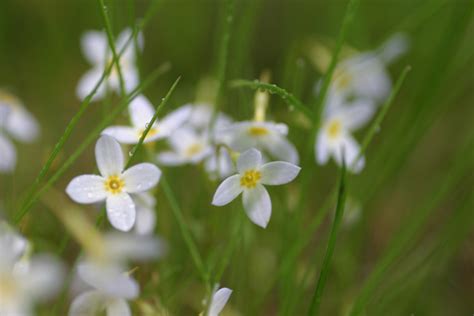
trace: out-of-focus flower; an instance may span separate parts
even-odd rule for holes
[[[110,126],[101,133],[112,136],[121,143],[126,144],[137,144],[143,133],[154,116],[155,110],[148,99],[142,95],[135,98],[129,105],[129,113],[131,120],[132,126]],[[144,141],[145,143],[168,137],[187,120],[191,112],[191,107],[187,106],[183,106],[168,115],[158,122],[154,123],[146,136]]]
[[[187,122],[196,130],[201,132],[207,130],[211,121],[213,112],[213,107],[208,104],[188,104],[184,106],[191,106],[192,110],[191,114]],[[216,118],[215,125],[215,129],[219,130],[219,128],[227,126],[232,123],[232,119],[224,113],[217,113]]]
[[[14,170],[16,163],[16,151],[12,142],[7,138],[7,134],[11,136],[15,140],[26,143],[30,143],[37,139],[39,132],[39,126],[36,120],[26,109],[20,100],[6,91],[0,90],[0,172],[10,172]]]
[[[343,103],[337,95],[333,95],[328,101],[325,110],[323,122],[315,143],[315,151],[316,161],[320,164],[326,164],[330,156],[333,156],[336,162],[340,165],[342,164],[342,153],[343,149],[346,164],[349,170],[357,173],[363,169],[365,162],[364,157],[360,157],[356,163],[355,161],[359,154],[360,147],[350,133],[365,125],[373,115],[375,108],[373,102],[368,100],[358,100],[348,104]]]
[[[210,156],[206,159],[205,164],[205,169],[211,179],[213,180],[226,178],[236,171],[230,154],[227,148],[220,146],[215,149]]]
[[[232,293],[232,290],[228,288],[220,288],[213,293],[210,304],[209,303],[209,308],[207,316],[219,316],[219,315],[224,308],[230,297]]]
[[[271,156],[271,157],[295,164],[299,163],[299,156],[295,146],[288,141],[286,137],[288,133],[288,125],[281,123],[254,121],[244,121],[235,123],[229,127],[223,129],[219,132],[230,135],[230,140],[228,144],[232,149],[241,152],[252,148],[256,148],[263,151]]]
[[[135,204],[129,194],[145,192],[155,186],[158,182],[161,176],[161,172],[159,168],[152,164],[148,163],[142,163],[134,166],[124,171],[124,159],[122,151],[118,142],[113,138],[104,134],[98,141],[95,148],[95,152],[97,164],[101,176],[95,175],[84,175],[74,178],[69,184],[66,190],[67,194],[77,203],[87,204],[106,201],[107,216],[111,224],[116,228],[123,231],[127,231],[131,229],[135,223],[136,217],[136,211]]]
[[[154,231],[156,224],[156,215],[155,210],[156,204],[156,200],[151,193],[147,192],[133,195],[133,200],[135,201],[136,209],[136,221],[134,229],[137,234],[144,235],[150,234]]]
[[[209,138],[206,133],[200,133],[200,134],[189,128],[183,128],[176,130],[169,138],[169,142],[172,150],[159,153],[157,157],[158,162],[164,165],[173,166],[185,164],[189,163],[196,164],[202,161],[207,157],[212,154],[213,148],[209,142]]]
[[[108,40],[105,31],[88,31],[81,37],[81,47],[84,55],[93,68],[84,74],[78,84],[76,92],[79,99],[84,99],[93,89],[100,79],[104,71],[113,61],[113,57],[112,52],[108,44]],[[119,64],[126,91],[129,92],[133,90],[139,82],[139,74],[135,64],[136,59],[135,52],[135,48],[132,40],[129,45],[125,48],[127,41],[132,34],[132,30],[129,27],[119,34],[116,40],[115,47],[118,55],[124,50],[120,58]],[[109,76],[101,85],[94,96],[94,101],[103,98],[107,89],[109,89],[120,92],[120,79],[118,70],[115,64]],[[137,35],[138,48],[142,50],[144,42],[142,32]]]
[[[60,286],[62,277],[62,266],[55,260],[49,257],[43,255],[20,259],[24,252],[26,245],[26,240],[14,232],[4,223],[0,223],[0,315],[32,315],[32,309],[35,302],[46,300],[56,293]]]
[[[263,185],[278,185],[285,184],[293,180],[298,174],[301,168],[293,164],[287,162],[279,161],[262,164],[262,154],[257,150],[252,148],[241,154],[237,161],[237,166],[238,174],[232,176],[223,181],[219,186],[213,198],[212,204],[218,206],[222,206],[229,203],[242,193],[244,208],[250,220],[259,226],[265,228],[270,220],[271,212],[271,201],[268,193]]]

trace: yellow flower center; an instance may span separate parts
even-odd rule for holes
[[[148,132],[145,138],[145,139],[153,136],[157,134],[158,132],[158,128],[151,128]],[[138,134],[140,139],[143,135],[145,131],[145,129],[141,129],[143,130],[140,130]]]
[[[17,106],[19,103],[20,105],[20,100],[18,98],[11,94],[5,91],[1,90],[0,91],[0,102],[3,102],[11,106]]]
[[[191,157],[199,153],[203,150],[204,146],[203,145],[199,143],[196,143],[191,145],[186,149],[185,154],[187,157]]]
[[[258,126],[253,126],[248,129],[248,133],[252,136],[263,136],[268,134],[269,132],[267,128]]]
[[[105,190],[113,194],[117,194],[121,193],[123,189],[125,184],[123,180],[120,177],[116,176],[109,176],[105,182]]]
[[[247,170],[241,178],[240,181],[241,186],[245,187],[246,188],[253,188],[257,185],[261,178],[261,172],[260,172],[256,170]]]
[[[329,135],[330,138],[337,138],[340,134],[342,129],[342,125],[340,121],[340,120],[337,120],[337,119],[330,122],[327,127],[327,131]]]
[[[4,276],[4,277],[0,276],[0,295],[1,301],[7,303],[15,298],[16,293],[17,289],[16,285],[13,279],[8,276]]]
[[[342,90],[347,88],[349,86],[353,79],[351,74],[348,72],[342,69],[341,69],[337,71],[334,77],[335,85],[338,89]]]

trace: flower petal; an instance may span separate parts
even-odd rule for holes
[[[107,38],[105,32],[101,31],[88,31],[81,36],[81,46],[83,53],[89,62],[93,65],[103,65],[106,58],[106,54],[108,50],[108,43]]]
[[[326,134],[322,131],[321,130],[318,134],[315,144],[315,149],[314,147],[315,152],[316,160],[318,164],[322,165],[326,164],[329,159],[330,150],[327,138],[326,139]]]
[[[12,135],[15,139],[24,142],[32,142],[38,137],[39,133],[39,126],[37,121],[30,112],[28,112],[23,106],[17,105],[19,106],[13,106],[12,110],[9,114],[7,119],[5,128],[11,136]]]
[[[240,155],[237,161],[237,169],[239,173],[244,173],[246,170],[258,168],[261,164],[262,160],[262,156],[260,151],[256,150],[255,148],[251,148]]]
[[[111,195],[106,199],[106,203],[107,215],[110,222],[113,227],[122,231],[129,231],[133,227],[136,218],[136,214],[135,205],[129,194],[125,193],[115,195]]]
[[[110,259],[117,263],[126,260],[130,260],[143,261],[163,256],[166,252],[166,243],[161,239],[151,236],[146,236],[127,233],[115,232],[105,234],[106,249]]]
[[[134,99],[131,102],[129,106],[129,113],[133,126],[139,129],[145,129],[147,125],[153,117],[155,110],[152,105],[150,101],[143,95],[139,95]]]
[[[276,135],[268,138],[266,143],[263,143],[266,149],[274,158],[292,163],[293,164],[299,164],[299,155],[294,145],[288,141],[285,137]]]
[[[76,94],[80,100],[85,99],[92,91],[101,78],[103,71],[99,68],[94,68],[83,75],[80,80],[76,89]],[[92,99],[94,101],[101,99],[105,94],[105,86],[103,82],[102,82]]]
[[[340,165],[342,164],[342,151],[344,151],[345,160],[348,170],[349,170],[355,173],[359,173],[363,168],[365,163],[365,158],[364,160],[362,156],[355,164],[355,160],[359,154],[360,148],[358,144],[351,135],[346,135],[341,141],[338,148],[334,148],[334,157],[337,163]]]
[[[100,311],[104,309],[106,300],[107,299],[100,291],[92,290],[91,291],[87,291],[81,294],[74,299],[71,304],[68,315],[71,316],[76,316],[95,315],[99,313]]]
[[[101,201],[105,200],[107,193],[105,189],[105,180],[103,177],[95,175],[83,175],[75,178],[69,183],[66,189],[66,193],[68,194],[71,199],[78,203],[87,204],[95,203]]]
[[[26,268],[25,273],[19,273],[18,279],[19,278],[23,288],[27,292],[28,296],[40,300],[45,300],[49,299],[57,293],[61,288],[64,274],[63,267],[60,262],[53,258],[45,255],[36,255],[31,258]]]
[[[161,165],[168,166],[176,166],[181,165],[186,163],[185,158],[180,155],[174,152],[170,151],[164,151],[166,152],[162,152],[157,155],[157,160]]]
[[[227,288],[221,288],[212,296],[212,300],[210,305],[209,310],[208,316],[218,316],[221,311],[222,311],[230,297],[231,293],[232,295],[232,290]]]
[[[138,143],[139,139],[139,135],[138,131],[134,128],[129,127],[125,126],[113,126],[106,128],[102,133],[102,135],[108,135],[114,138],[119,142],[123,144],[134,144]]]
[[[160,179],[161,175],[161,171],[158,167],[153,164],[149,163],[141,163],[130,168],[125,171],[122,176],[125,183],[125,187],[126,191],[130,193],[134,193],[143,192],[148,190],[157,185]]]
[[[373,101],[360,99],[346,106],[341,108],[341,116],[344,122],[345,127],[350,130],[355,130],[360,128],[364,126],[373,116],[375,112],[375,105]]]
[[[131,28],[126,28],[119,34],[116,40],[116,46],[118,51],[122,51],[129,39],[132,34],[132,32]],[[135,39],[132,39],[129,44],[129,46],[128,46],[123,54],[123,58],[134,60],[135,56]],[[138,32],[136,39],[138,46],[139,50],[143,50],[144,46],[144,37],[142,32]]]
[[[258,184],[255,188],[246,190],[244,190],[243,195],[243,202],[244,208],[250,220],[262,228],[266,228],[271,216],[271,201],[268,193],[262,185]]]
[[[5,137],[1,134],[0,135],[0,172],[12,172],[14,169],[16,165],[16,150],[13,144]]]
[[[156,224],[156,215],[154,209],[146,207],[137,207],[136,212],[137,212],[137,216],[135,226],[135,230],[137,234],[143,235],[152,234],[155,228]]]
[[[290,163],[281,161],[276,161],[278,162],[273,162],[267,163],[262,166],[260,170],[262,174],[261,183],[267,185],[278,185],[285,184],[292,181],[299,173],[301,169],[300,167]]]
[[[115,299],[113,300],[109,300],[107,305],[106,308],[106,315],[109,316],[132,316],[131,311],[129,306],[125,299]]]
[[[95,149],[95,152],[97,164],[100,173],[105,177],[122,174],[121,173],[124,167],[124,159],[123,155],[122,150],[119,144],[113,137],[106,135],[102,135],[97,142]]]
[[[233,175],[222,182],[217,189],[212,200],[212,204],[216,206],[221,206],[225,205],[229,203],[237,197],[243,190],[242,186],[240,184],[240,175]]]
[[[158,129],[164,133],[168,135],[170,134],[179,127],[187,120],[188,120],[191,114],[192,110],[192,106],[186,105],[188,106],[183,106],[177,109],[170,113],[161,120],[158,124]]]

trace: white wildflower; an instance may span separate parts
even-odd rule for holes
[[[207,316],[219,316],[219,315],[224,308],[230,297],[232,293],[232,290],[228,288],[222,288],[215,291],[212,296]]]

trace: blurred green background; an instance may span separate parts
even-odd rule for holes
[[[468,142],[474,135],[474,38],[473,1],[465,0],[362,0],[345,43],[361,51],[374,49],[396,31],[409,35],[411,46],[409,51],[389,68],[394,82],[407,64],[412,69],[367,153],[367,165],[361,174],[349,177],[349,195],[363,207],[360,221],[341,230],[322,305],[322,315],[343,315],[357,296],[374,267],[392,245],[390,241],[421,221],[388,270],[384,271],[381,284],[371,294],[365,315],[471,315],[474,311],[474,268],[473,225],[474,158]],[[31,145],[18,144],[19,162],[15,175],[3,177],[1,185],[6,207],[12,214],[80,103],[75,94],[76,82],[89,67],[80,50],[80,36],[84,31],[103,28],[98,3],[92,0],[1,0],[0,8],[0,85],[17,95],[38,119],[42,128],[41,140]],[[243,218],[241,236],[221,282],[234,290],[228,315],[304,315],[313,291],[326,245],[331,217],[325,219],[289,273],[276,280],[272,289],[268,290],[288,249],[317,214],[324,200],[337,182],[337,168],[332,162],[325,166],[303,166],[303,172],[313,172],[312,182],[306,188],[297,183],[288,187],[271,189],[274,207],[269,229],[262,231]],[[307,104],[314,102],[313,86],[321,76],[308,61],[304,43],[311,38],[337,39],[347,1],[273,0],[237,0],[228,61],[227,79],[256,79],[265,68],[271,70],[273,82],[293,93]],[[139,62],[143,77],[164,62],[171,62],[172,69],[152,84],[145,93],[153,102],[159,102],[173,81],[181,75],[182,79],[165,112],[195,100],[198,81],[215,71],[225,1],[189,0],[163,0],[145,30],[145,48]],[[204,294],[165,198],[158,191],[158,233],[169,241],[170,255],[156,265],[151,264],[139,270],[145,301],[160,305],[174,315],[195,315]],[[210,267],[234,238],[229,219],[239,222],[243,212],[238,201],[225,208],[210,207],[210,200],[217,184],[205,179],[202,170],[190,167],[164,169],[200,247]],[[23,229],[40,250],[56,251],[65,232],[42,204],[38,203],[26,219]],[[289,139],[296,144],[301,156],[305,156],[308,129],[295,112],[291,112],[277,96],[272,96],[268,116],[291,126]],[[115,34],[142,17],[152,1],[108,0],[107,4]],[[221,109],[239,119],[251,119],[253,90],[225,89]],[[91,106],[57,162],[61,162],[99,121],[103,114],[100,101]],[[61,191],[73,176],[94,170],[94,158],[91,147],[56,186]],[[310,191],[310,200],[302,211],[292,209],[295,200],[304,189]],[[78,248],[71,243],[64,260],[74,260]],[[364,131],[356,135],[360,141]]]

